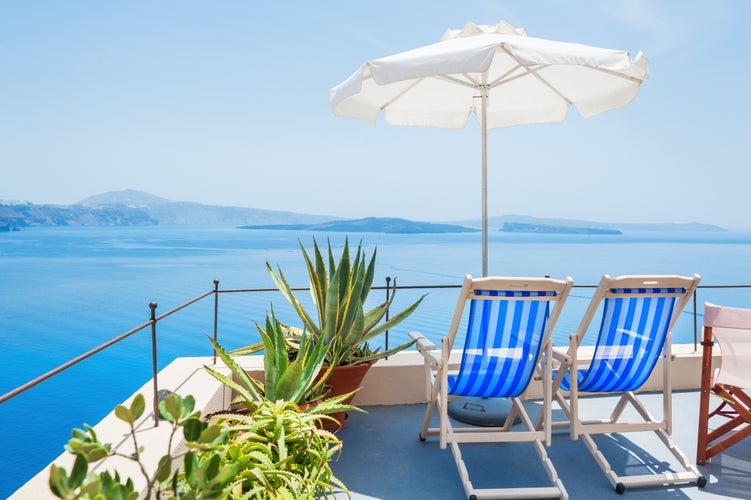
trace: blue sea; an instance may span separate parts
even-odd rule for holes
[[[217,278],[220,289],[274,288],[265,265],[280,266],[292,286],[308,286],[299,241],[310,249],[314,236],[324,246],[328,239],[339,254],[346,235],[274,230],[243,230],[225,226],[151,226],[147,227],[63,227],[29,228],[0,234],[0,349],[4,357],[0,369],[0,393],[5,393],[149,319],[149,302],[156,302],[158,315],[212,289]],[[491,233],[488,272],[495,275],[573,277],[576,285],[595,285],[602,274],[702,274],[702,285],[751,285],[751,232],[637,232],[620,235],[554,235]],[[79,364],[48,381],[0,405],[0,498],[6,497],[61,453],[72,428],[95,423],[151,377],[151,338],[145,330]],[[481,275],[481,234],[395,235],[365,233],[347,235],[351,246],[361,242],[369,253],[377,251],[377,285],[385,285],[387,276],[396,279],[398,286],[459,285],[465,274]],[[271,304],[281,320],[295,324],[295,314],[279,294],[271,292],[220,295],[219,340],[227,349],[256,342],[253,321],[262,321]],[[213,333],[213,299],[204,300],[158,324],[158,362],[160,369],[179,356],[200,356],[212,354],[206,335]],[[443,336],[455,306],[457,289],[430,289],[419,310],[390,334],[390,345],[405,340],[407,331],[418,330],[435,340]],[[592,292],[589,288],[576,288],[565,307],[554,336],[561,345],[575,329]],[[751,307],[751,289],[707,289],[698,292],[699,313],[705,300],[733,306]],[[693,343],[693,309],[690,305],[674,332],[674,343]],[[406,307],[427,290],[398,289],[393,312]],[[373,304],[383,300],[383,290],[372,291]]]

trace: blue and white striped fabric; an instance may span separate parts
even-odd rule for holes
[[[539,356],[548,313],[550,300],[545,297],[555,297],[555,292],[476,290],[475,294],[479,298],[471,300],[467,332],[460,370],[457,376],[449,376],[448,393],[454,395],[480,397],[516,397],[525,390],[533,374]]]
[[[676,298],[670,294],[685,293],[685,289],[675,288],[641,288],[637,289],[614,289],[610,291],[615,294],[630,294],[630,297],[611,297],[605,299],[601,327],[593,358],[588,369],[578,371],[578,390],[585,392],[622,392],[636,390],[645,382],[651,373],[663,348]],[[570,390],[569,374],[566,375],[560,387],[564,390]],[[634,298],[633,294],[642,294],[647,296]]]

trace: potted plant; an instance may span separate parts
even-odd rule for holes
[[[235,406],[234,410],[219,413],[253,413],[261,402],[268,401],[274,402],[283,401],[296,404],[301,411],[324,415],[358,409],[341,401],[352,395],[345,394],[325,399],[326,393],[325,381],[319,377],[326,355],[326,350],[322,339],[315,340],[306,333],[300,336],[296,345],[297,355],[291,360],[288,354],[288,346],[283,328],[277,319],[272,309],[271,314],[266,316],[265,327],[256,324],[264,349],[264,378],[262,382],[251,377],[219,343],[208,337],[219,357],[230,370],[232,376],[228,376],[207,366],[204,367],[210,374],[237,394],[233,402]]]
[[[297,356],[290,360],[283,328],[271,310],[263,327],[256,325],[264,347],[264,380],[260,382],[249,376],[220,344],[209,338],[218,355],[231,371],[231,377],[205,366],[208,373],[236,392],[235,402],[241,410],[222,411],[203,417],[194,410],[194,398],[170,394],[158,405],[161,416],[171,424],[170,444],[180,428],[186,441],[186,450],[176,453],[170,448],[160,461],[155,471],[148,471],[141,461],[140,451],[130,455],[124,455],[98,440],[93,428],[75,429],[66,449],[77,457],[70,472],[52,465],[49,483],[53,494],[63,499],[76,498],[96,500],[102,498],[119,498],[130,500],[140,497],[132,480],[106,470],[96,475],[89,472],[89,464],[110,456],[121,456],[138,463],[146,484],[145,498],[249,498],[260,499],[299,498],[303,499],[328,498],[338,486],[349,496],[345,486],[333,475],[329,463],[342,447],[341,441],[325,428],[324,421],[337,422],[330,414],[359,409],[341,402],[352,394],[324,399],[324,381],[318,377],[327,353],[323,341],[304,334],[298,338]],[[134,449],[141,451],[135,425],[145,411],[145,398],[139,393],[129,407],[115,407],[115,415],[128,424]]]
[[[280,268],[275,271],[267,261],[267,269],[276,286],[293,307],[302,322],[302,328],[286,327],[286,344],[290,357],[300,356],[299,348],[304,339],[310,338],[325,345],[325,364],[319,378],[332,388],[331,396],[350,393],[358,388],[371,365],[378,360],[394,354],[411,346],[414,342],[408,342],[389,349],[372,348],[370,341],[402,322],[416,309],[423,299],[424,295],[407,308],[386,320],[386,315],[396,295],[396,280],[389,300],[367,310],[366,303],[374,278],[376,254],[375,249],[369,261],[360,243],[352,260],[347,239],[337,264],[329,240],[326,259],[314,238],[313,257],[300,245],[308,273],[315,312],[309,313],[296,296]],[[233,356],[256,352],[261,345],[258,344],[233,351]]]

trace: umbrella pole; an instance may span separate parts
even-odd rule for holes
[[[500,427],[504,425],[511,410],[511,399],[502,398],[460,397],[453,400],[447,405],[447,412],[452,418],[465,423],[482,426]],[[488,227],[487,204],[487,122],[486,113],[487,109],[488,85],[481,85],[481,116],[482,138],[482,277],[488,276]],[[517,417],[514,423],[521,420]]]
[[[480,85],[481,95],[481,111],[482,141],[482,276],[485,277],[488,275],[488,226],[487,203],[487,119],[486,115],[487,107],[488,90],[487,85]]]

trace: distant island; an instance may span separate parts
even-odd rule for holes
[[[173,201],[140,191],[122,190],[91,196],[71,205],[33,204],[26,201],[0,200],[0,234],[35,226],[132,226],[181,224],[192,225],[229,225],[252,229],[371,232],[406,234],[433,233],[467,233],[480,231],[481,221],[477,219],[462,221],[419,222],[398,218],[369,218],[350,220],[338,216],[307,214],[231,206],[218,206],[186,201]],[[619,234],[623,231],[647,231],[666,232],[670,231],[721,232],[727,229],[714,225],[698,223],[613,223],[578,220],[533,217],[520,215],[502,215],[488,218],[489,231],[528,232],[570,234]]]
[[[240,229],[278,229],[340,232],[375,232],[397,234],[423,234],[479,232],[479,229],[456,225],[418,222],[400,218],[387,218],[369,217],[355,220],[337,220],[311,225],[265,225],[241,226]]]
[[[504,232],[523,233],[567,234],[582,234],[605,235],[620,235],[624,234],[620,230],[599,228],[562,226],[524,223],[507,222],[501,227],[500,231]]]
[[[194,202],[173,201],[140,191],[132,190],[124,190],[92,196],[71,205],[38,205],[23,201],[0,201],[0,227],[4,226],[17,228],[36,226],[137,226],[167,224],[185,224],[202,225],[221,224],[228,225],[251,224],[313,224],[336,219],[331,215],[317,215],[239,207],[206,205]]]
[[[588,220],[553,218],[544,218],[512,214],[500,216],[489,217],[488,222],[489,228],[499,229],[507,223],[518,223],[559,227],[579,227],[597,229],[606,229],[624,231],[655,231],[660,232],[681,231],[704,232],[724,232],[728,229],[714,225],[694,222],[684,223],[634,223],[600,222]],[[455,224],[474,226],[473,221],[456,221]]]

